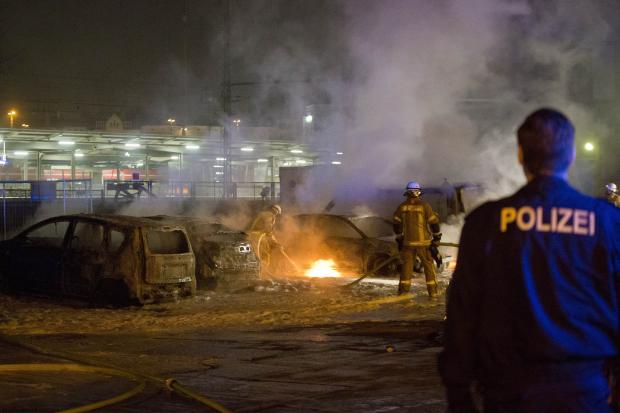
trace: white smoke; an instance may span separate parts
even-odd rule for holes
[[[493,15],[493,1],[483,0],[468,2],[465,8],[462,2],[393,1],[381,2],[352,2],[348,8],[351,21],[351,44],[358,68],[362,71],[361,80],[355,98],[353,124],[347,137],[346,161],[353,164],[356,159],[364,159],[364,170],[372,172],[369,177],[377,186],[400,185],[411,179],[429,182],[445,176],[451,178],[463,175],[453,160],[464,159],[473,152],[478,137],[476,125],[457,111],[458,105],[486,69],[486,61],[496,38]]]
[[[605,136],[607,131],[580,100],[580,91],[575,89],[575,69],[596,59],[609,31],[600,10],[589,1],[501,1],[495,0],[457,1],[390,0],[386,1],[354,1],[346,3],[350,26],[350,44],[358,72],[352,121],[348,128],[346,158],[352,181],[361,176],[360,186],[400,187],[412,179],[436,185],[446,176],[451,182],[482,182],[497,197],[511,192],[524,183],[523,173],[517,163],[515,131],[520,121],[532,110],[541,106],[553,106],[567,113],[576,125],[578,133]]]

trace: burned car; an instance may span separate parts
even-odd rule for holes
[[[158,222],[179,225],[186,229],[196,257],[196,276],[199,288],[232,290],[244,288],[253,285],[260,277],[260,263],[250,244],[246,233],[234,230],[220,223],[191,217],[183,217],[160,215],[147,218]]]
[[[145,304],[183,296],[193,296],[196,290],[195,259],[186,231],[181,227],[128,216],[80,214],[54,217],[35,224],[11,239],[0,243],[0,275],[1,285],[4,291],[27,292],[44,295],[57,295],[84,298],[98,302],[112,302],[122,304],[136,303]]]
[[[308,268],[318,259],[332,259],[335,263],[337,270],[344,274],[358,274],[372,272],[379,267],[378,275],[390,275],[398,273],[398,259],[399,253],[390,221],[377,216],[351,216],[327,214],[301,214],[282,218],[276,236],[289,256],[302,268]]]
[[[286,217],[280,222],[276,236],[283,246],[286,252],[299,267],[308,268],[316,261],[320,259],[333,259],[338,271],[345,274],[367,274],[371,273],[381,276],[390,276],[399,274],[400,266],[399,251],[391,221],[378,216],[354,216],[327,214],[301,214]],[[422,267],[418,256],[413,268],[415,272],[422,273]],[[439,258],[436,262],[439,273],[443,270],[443,264]]]

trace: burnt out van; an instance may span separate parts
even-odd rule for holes
[[[97,302],[108,302],[120,304],[133,303],[146,304],[184,297],[193,296],[196,290],[195,259],[187,233],[183,227],[163,224],[151,220],[128,216],[80,214],[54,217],[35,224],[11,239],[0,243],[0,285],[4,291],[30,293],[38,295],[78,297]]]

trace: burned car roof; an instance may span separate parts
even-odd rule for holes
[[[118,226],[137,228],[155,228],[168,230],[175,229],[183,229],[183,226],[179,224],[171,222],[163,223],[140,217],[123,215],[93,214],[85,214],[71,214],[55,216],[39,221],[38,224],[50,221],[67,219],[66,220],[84,219]],[[23,231],[16,235],[19,236]]]
[[[205,233],[215,234],[222,233],[243,233],[243,231],[236,230],[225,225],[216,220],[207,220],[202,218],[183,216],[157,215],[155,216],[148,216],[143,218],[146,219],[151,220],[165,224],[169,224],[187,227],[200,227],[200,232]]]

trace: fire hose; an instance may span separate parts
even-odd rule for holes
[[[376,275],[377,271],[378,271],[386,266],[390,263],[394,261],[400,261],[400,256],[393,256],[389,257],[379,265],[374,267],[371,271],[368,271],[360,277],[350,283],[344,285],[343,287],[350,287],[356,285],[369,276]],[[441,242],[434,244],[439,246],[454,247],[458,248],[460,244],[456,243]]]
[[[368,271],[360,277],[350,283],[344,285],[343,287],[349,287],[353,286],[357,284],[367,277],[371,275],[376,275],[376,272],[385,267],[385,266],[393,261],[400,261],[400,257],[396,256],[393,256],[388,258],[379,265],[374,267],[371,271]]]
[[[46,363],[8,364],[0,365],[0,373],[23,372],[64,371],[94,373],[128,378],[138,384],[130,390],[110,398],[60,411],[59,413],[77,413],[88,412],[118,403],[128,399],[144,391],[147,381],[163,386],[184,396],[195,400],[203,404],[212,410],[221,413],[233,413],[219,403],[204,396],[181,384],[174,378],[167,379],[147,374],[134,372],[113,366],[107,366],[67,354],[51,352],[33,345],[23,343],[0,333],[0,340],[8,344],[25,349],[33,353],[67,360],[74,363]]]
[[[91,366],[81,364],[59,363],[33,363],[31,364],[6,364],[0,365],[0,373],[23,372],[70,372],[93,373],[127,378],[138,383],[135,387],[128,391],[114,397],[84,405],[59,411],[59,413],[78,413],[87,412],[115,404],[130,398],[142,392],[145,388],[146,382],[135,375],[115,369]]]
[[[304,273],[301,269],[284,250],[285,249],[281,248],[280,252],[294,268],[299,274]],[[261,233],[256,244],[256,255],[260,258],[261,243],[266,234],[267,233]]]

